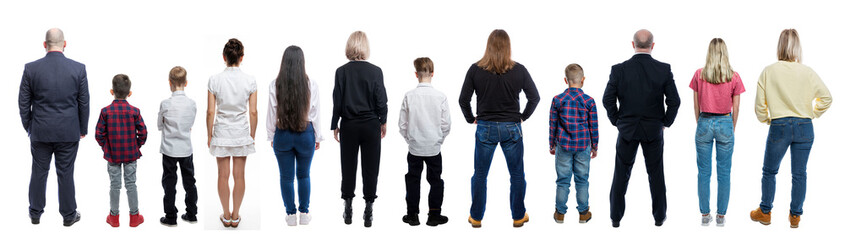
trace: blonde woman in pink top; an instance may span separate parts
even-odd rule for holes
[[[712,156],[714,141],[716,148],[716,159],[718,188],[716,226],[724,226],[730,191],[730,173],[732,156],[734,144],[734,130],[737,121],[741,93],[746,92],[738,72],[733,71],[729,63],[727,48],[725,42],[720,38],[715,38],[710,41],[705,67],[697,70],[691,80],[690,87],[694,92],[694,112],[697,123],[695,139],[696,145],[698,172],[698,191],[700,211],[702,215],[701,222],[702,226],[708,226],[713,219],[710,213],[710,181],[712,169]]]

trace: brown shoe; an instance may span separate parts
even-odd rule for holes
[[[564,218],[565,214],[562,214],[555,210],[553,217],[556,223],[562,224],[564,222]]]
[[[758,222],[764,225],[769,225],[771,222],[771,212],[769,213],[763,213],[761,209],[758,206],[758,208],[752,211],[751,210],[750,216],[752,221]],[[797,225],[797,220],[796,222],[796,227]]]
[[[468,219],[468,221],[474,229],[475,228],[480,228],[481,226],[481,222],[480,220],[476,220],[474,219],[470,216]]]
[[[790,227],[793,228],[798,228],[799,226],[800,219],[800,215],[796,215],[790,214],[789,217]]]
[[[592,215],[588,208],[587,210],[583,212],[579,212],[579,223],[586,223],[590,220],[591,220]]]
[[[523,226],[524,224],[525,223],[529,221],[529,217],[526,213],[522,219],[516,220],[513,221],[513,227],[518,228]]]

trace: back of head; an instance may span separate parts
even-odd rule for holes
[[[225,45],[223,50],[223,54],[226,59],[227,66],[236,66],[240,64],[240,60],[244,55],[244,47],[241,41],[235,38],[231,38]]]
[[[65,41],[63,32],[61,29],[55,28],[51,28],[53,29],[49,29],[46,33],[45,39],[46,47],[50,50],[63,50],[64,45]]]
[[[301,48],[297,46],[290,46],[284,51],[279,74],[276,80],[277,119],[276,126],[280,129],[302,132],[307,128],[308,119],[308,115],[310,108],[310,87],[308,77],[305,71],[304,62],[304,54]]]
[[[713,38],[709,45],[708,52],[705,65],[701,73],[701,78],[710,83],[717,84],[731,81],[734,73],[730,65],[727,48],[725,42],[720,38]]]
[[[652,33],[648,30],[644,29],[640,29],[642,30],[639,30],[635,33],[633,38],[634,46],[639,49],[651,49],[652,45],[653,45],[654,37]]]
[[[511,58],[511,48],[509,36],[503,29],[495,29],[489,36],[484,56],[477,62],[477,66],[487,71],[498,74],[503,74],[514,68],[515,62]]]
[[[582,67],[578,64],[572,63],[574,64],[569,64],[565,69],[565,74],[567,81],[568,84],[582,84],[583,76],[584,78],[584,73]]]
[[[360,61],[369,59],[370,50],[367,36],[364,32],[360,31],[354,31],[349,37],[346,45],[345,52],[347,59],[351,61]]]
[[[128,95],[131,89],[131,82],[128,76],[124,74],[118,74],[113,77],[112,84],[112,89],[114,93],[114,97],[117,99],[125,99]]]
[[[433,62],[430,58],[426,57],[422,57],[414,60],[413,65],[414,63],[415,70],[421,78],[424,74],[425,75],[435,72],[433,71],[434,69]]]
[[[187,74],[186,69],[180,66],[175,66],[170,70],[169,75],[169,81],[172,86],[179,87],[183,87],[186,85],[187,81],[186,76]]]
[[[777,52],[778,60],[782,61],[795,62],[802,63],[802,52],[798,34],[796,29],[786,29],[781,32],[778,43]]]

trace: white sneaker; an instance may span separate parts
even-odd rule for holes
[[[709,226],[710,222],[712,222],[712,215],[710,214],[705,214],[707,215],[702,215],[701,221],[701,225],[704,226]]]
[[[310,214],[308,213],[300,213],[300,225],[308,225],[310,222],[312,218]]]
[[[717,214],[716,222],[716,226],[719,227],[724,227],[725,223],[725,216],[723,215],[719,215]]]
[[[288,226],[296,226],[297,224],[297,218],[296,214],[288,214],[287,216],[286,214],[285,220]]]

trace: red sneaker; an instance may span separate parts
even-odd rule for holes
[[[113,215],[109,214],[107,217],[106,221],[110,226],[115,227],[119,227],[119,215]]]
[[[132,215],[131,213],[130,218],[130,227],[136,227],[139,225],[144,222],[144,220],[143,216],[139,213]]]

